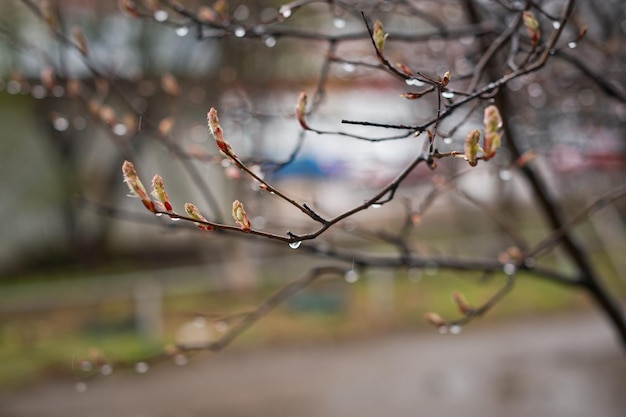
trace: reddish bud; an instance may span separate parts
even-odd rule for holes
[[[450,80],[451,76],[450,71],[446,71],[446,72],[441,79],[441,85],[442,87],[446,87],[448,84]]]
[[[138,119],[134,113],[128,112],[124,114],[123,119],[123,123],[126,127],[127,128],[127,132],[130,136],[136,133],[138,129]]]
[[[431,324],[437,327],[442,327],[447,325],[447,322],[438,314],[434,312],[429,312],[425,314],[425,319]]]
[[[232,215],[240,229],[248,233],[251,229],[251,225],[243,205],[239,200],[234,200],[232,208]]]
[[[164,73],[161,79],[161,86],[165,93],[171,96],[176,97],[180,95],[181,91],[180,86],[175,76],[170,73]]]
[[[160,203],[162,206],[162,211],[173,212],[173,209],[168,195],[165,189],[164,181],[160,175],[155,175],[152,180],[152,185],[153,189],[152,194]]]
[[[583,39],[586,35],[587,34],[588,26],[587,24],[583,24],[579,30],[578,39],[579,41]]]
[[[228,2],[225,0],[216,0],[213,6],[213,8],[219,15],[223,17],[223,18],[227,16],[228,12]]]
[[[217,20],[217,16],[214,10],[209,7],[205,6],[200,6],[198,9],[198,16],[200,20],[205,21],[213,22]]]
[[[474,310],[474,309],[467,301],[464,295],[459,291],[454,291],[452,295],[452,297],[459,310],[461,314],[466,315],[471,314]]]
[[[396,66],[405,74],[409,76],[413,76],[413,72],[411,71],[409,67],[401,63],[397,63]]]
[[[537,152],[533,150],[531,150],[524,152],[516,161],[516,165],[521,168],[528,164],[529,163],[537,157]]]
[[[479,143],[480,139],[480,132],[478,129],[474,129],[466,136],[465,143],[465,157],[471,166],[477,166],[477,155],[480,149]]]
[[[67,82],[67,88],[66,86],[68,96],[71,98],[75,98],[79,96],[81,92],[82,88],[82,85],[80,80],[74,79],[69,79]]]
[[[123,13],[130,17],[131,17],[135,18],[139,16],[139,12],[138,8],[136,4],[133,0],[119,0],[118,2],[118,6]]]
[[[305,119],[305,115],[307,103],[307,95],[304,91],[299,94],[296,110],[296,115],[297,119],[301,126],[305,131],[310,129]]]
[[[202,230],[209,231],[213,230],[213,226],[205,224],[199,222],[208,222],[206,218],[200,213],[198,209],[194,204],[190,203],[185,203],[184,207],[185,211],[191,219],[198,220],[194,224]]]
[[[163,119],[159,122],[158,129],[160,136],[165,137],[169,135],[170,134],[174,124],[174,118],[170,116]]]
[[[530,11],[524,11],[523,16],[523,21],[526,28],[532,44],[534,46],[538,45],[541,35],[540,27],[538,22],[534,14]]]
[[[488,160],[494,157],[497,149],[501,146],[501,135],[498,130],[502,127],[502,120],[498,108],[494,105],[489,105],[484,112],[484,126],[485,134],[483,150],[484,150],[484,159]]]
[[[104,355],[102,351],[96,347],[91,347],[89,350],[89,355],[92,362],[96,365],[100,366],[106,363],[106,361]]]
[[[216,143],[219,148],[226,156],[231,157],[236,157],[231,147],[228,142],[226,142],[223,136],[223,131],[220,125],[218,116],[216,108],[211,108],[207,115],[208,125],[212,134],[216,141]]]
[[[412,100],[421,98],[423,95],[423,93],[409,92],[405,93],[400,94],[400,96],[406,99]]]
[[[46,66],[41,70],[40,74],[40,78],[41,82],[46,88],[51,89],[55,86],[56,82],[56,78],[55,75],[54,70],[51,66]]]
[[[107,123],[105,124],[113,125],[117,122],[117,118],[115,112],[113,108],[107,105],[101,105],[98,110],[98,116],[102,122]]]
[[[140,180],[135,169],[133,164],[126,160],[123,164],[122,168],[124,179],[133,195],[139,197],[146,208],[153,213],[157,211],[156,207],[154,203],[150,198],[144,186]]]

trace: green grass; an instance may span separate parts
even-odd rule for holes
[[[303,292],[303,301],[284,303],[243,334],[228,349],[237,349],[288,343],[310,343],[368,337],[392,331],[434,331],[424,320],[424,314],[429,311],[435,311],[447,319],[459,318],[459,314],[451,298],[452,291],[461,291],[472,305],[478,306],[490,298],[503,284],[503,275],[495,275],[486,279],[475,273],[454,273],[447,271],[439,271],[432,275],[424,274],[417,280],[409,280],[406,273],[400,272],[394,275],[388,296],[394,301],[390,307],[376,297],[368,283],[377,281],[375,270],[354,284],[318,282]],[[76,369],[79,358],[88,357],[90,348],[98,347],[108,359],[132,363],[162,350],[163,345],[142,340],[135,335],[132,322],[133,307],[130,301],[119,302],[89,308],[85,307],[4,318],[0,325],[0,387],[28,384],[47,376],[55,375],[82,374]],[[539,315],[587,305],[580,291],[520,274],[513,291],[480,321],[486,323],[523,315]],[[254,308],[277,288],[266,287],[256,291],[193,294],[166,298],[163,304],[165,341],[173,341],[180,326],[193,320],[195,314],[239,312]]]

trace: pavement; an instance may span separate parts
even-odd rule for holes
[[[387,416],[538,417],[623,417],[626,409],[626,358],[606,321],[598,315],[587,312],[468,327],[459,335],[438,335],[435,331],[381,336],[334,344],[274,347],[246,351],[233,349],[192,359],[185,366],[165,365],[155,367],[144,374],[118,373],[88,382],[83,393],[76,392],[76,381],[46,381],[30,388],[0,392],[0,417],[214,417],[383,417]]]

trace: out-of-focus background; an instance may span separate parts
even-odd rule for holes
[[[304,251],[268,242],[201,233],[192,226],[148,214],[122,183],[121,162],[132,158],[146,184],[155,172],[164,177],[175,208],[190,200],[215,219],[228,223],[233,199],[243,200],[254,227],[280,234],[309,232],[315,225],[221,161],[206,128],[206,111],[218,107],[224,131],[236,152],[276,186],[331,217],[367,199],[395,177],[420,149],[416,139],[371,143],[337,135],[303,134],[293,112],[300,90],[314,94],[322,72],[329,71],[322,103],[309,122],[321,130],[343,131],[370,136],[387,136],[397,132],[340,124],[342,119],[395,123],[420,123],[432,116],[432,102],[408,101],[398,96],[409,87],[378,70],[350,62],[377,63],[369,39],[342,42],[331,52],[325,42],[277,36],[247,36],[254,22],[271,21],[279,14],[280,2],[229,2],[228,11],[243,31],[198,41],[198,27],[155,6],[153,19],[134,19],[120,12],[115,2],[78,1],[38,2],[11,0],[0,4],[0,398],[0,416],[120,416],[221,415],[240,416],[449,415],[622,415],[626,362],[609,325],[582,292],[529,277],[519,279],[513,292],[483,319],[455,335],[438,335],[422,318],[432,309],[447,318],[458,313],[449,296],[455,289],[479,304],[502,286],[501,278],[429,268],[394,270],[372,268],[341,279],[319,282],[295,295],[237,339],[224,353],[181,356],[153,367],[142,361],[172,343],[215,340],[230,328],[223,315],[254,308],[276,290],[321,261]],[[579,2],[576,16],[586,20],[591,42],[567,45],[609,84],[605,89],[563,58],[538,73],[514,80],[507,86],[516,105],[509,124],[539,156],[533,161],[570,217],[625,181],[626,171],[624,72],[625,7],[617,2]],[[514,224],[524,239],[534,243],[549,233],[528,186],[504,147],[495,159],[470,171],[458,161],[441,160],[434,173],[420,166],[407,180],[393,203],[361,213],[321,239],[321,244],[381,255],[393,250],[377,232],[402,228],[407,206],[419,207],[433,189],[439,190],[431,208],[414,220],[419,253],[492,257],[513,244],[511,236],[493,216]],[[433,33],[439,26],[464,27],[466,19],[458,2],[392,2],[363,3],[392,32],[386,52],[432,74],[464,74],[474,65],[466,51],[478,47],[476,38],[467,36],[448,42],[437,35],[416,43],[392,43],[394,33]],[[611,292],[621,301],[626,295],[626,201],[611,203],[574,229]],[[329,2],[306,7],[281,23],[288,29],[340,35],[364,31],[363,21]],[[68,34],[79,24],[89,42],[88,60],[61,46],[29,6],[58,11],[59,27]],[[572,267],[557,249],[539,261],[565,272]],[[441,152],[463,149],[464,129],[440,144]],[[173,74],[182,91],[176,98],[168,92],[164,74]],[[463,119],[460,113],[441,125],[448,132]],[[108,361],[131,364],[125,372],[108,366]],[[466,123],[478,128],[482,117],[480,110]],[[544,4],[557,15],[562,1]],[[324,68],[329,53],[343,58]],[[294,155],[296,159],[279,170],[274,169]],[[47,67],[60,71],[51,80]],[[402,16],[402,8],[421,12]],[[495,5],[477,1],[486,10]]]

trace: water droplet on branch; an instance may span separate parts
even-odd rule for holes
[[[293,249],[298,249],[301,245],[302,242],[300,241],[295,241],[297,242],[293,242],[289,243],[289,247]]]
[[[85,393],[87,390],[87,384],[84,382],[79,382],[75,384],[75,388],[76,392],[81,393]]]
[[[341,29],[345,28],[346,24],[346,20],[340,17],[335,17],[333,20],[333,24],[337,29]]]
[[[189,28],[185,26],[180,26],[182,27],[178,27],[175,31],[176,35],[180,36],[178,37],[183,37],[187,35],[189,32]]]
[[[290,7],[288,7],[282,6],[279,10],[280,15],[285,19],[289,18],[292,14],[292,11]]]
[[[515,274],[517,269],[515,265],[511,263],[508,263],[503,266],[503,271],[505,274],[510,276]]]
[[[511,171],[504,169],[500,171],[499,172],[499,178],[503,181],[510,181],[513,177]]]
[[[116,123],[112,128],[112,132],[117,136],[124,136],[128,131],[127,126],[122,123]]]
[[[188,362],[188,360],[186,356],[182,354],[178,354],[174,356],[174,363],[178,366],[183,366],[187,364]]]
[[[277,43],[277,41],[275,37],[271,36],[266,36],[263,41],[266,47],[273,48]]]
[[[101,367],[100,371],[102,375],[107,376],[111,375],[113,372],[113,367],[109,364],[105,364]]]
[[[149,367],[148,363],[144,362],[139,362],[135,364],[135,368],[134,366],[136,372],[142,374],[147,373],[149,369]]]
[[[358,273],[358,272],[353,269],[352,269],[350,270],[349,270],[344,274],[344,278],[347,283],[354,283],[358,281],[360,277]]]
[[[53,126],[55,130],[59,131],[63,131],[67,130],[69,126],[69,122],[67,118],[61,116],[57,117],[53,120]]]
[[[449,330],[450,334],[456,335],[461,333],[462,331],[462,327],[459,325],[454,324],[456,325],[450,325]]]
[[[345,63],[342,65],[342,69],[346,72],[350,73],[354,72],[356,68],[354,64],[350,63]]]
[[[163,10],[158,10],[154,12],[153,16],[156,21],[160,22],[164,22],[167,20],[169,15],[168,15],[167,11]]]
[[[424,84],[425,83],[420,80],[415,78],[410,78],[405,80],[405,83],[410,86],[423,86]]]
[[[447,99],[451,99],[454,98],[455,94],[455,93],[448,91],[442,92],[441,96]]]

